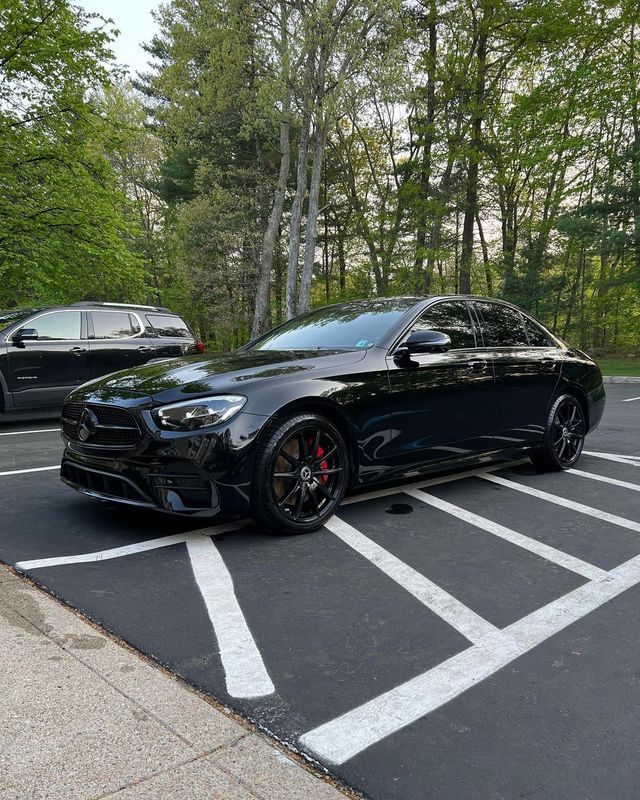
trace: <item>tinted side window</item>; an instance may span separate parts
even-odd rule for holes
[[[145,316],[150,326],[149,335],[164,337],[192,338],[192,335],[184,321],[180,318],[175,316],[148,314]]]
[[[524,324],[528,337],[530,346],[541,347],[550,347],[555,345],[550,339],[541,327],[537,325],[534,321],[524,316]]]
[[[39,340],[75,340],[81,338],[81,312],[70,311],[68,312],[58,312],[45,315],[31,322],[27,323],[25,327],[35,328],[38,333]]]
[[[94,329],[94,339],[116,339],[129,337],[133,335],[133,332],[129,313],[124,312],[107,312],[97,311],[92,313]]]
[[[528,340],[523,323],[522,317],[518,311],[509,307],[496,304],[476,302],[475,306],[480,320],[485,347],[529,346]]]
[[[451,339],[453,349],[472,348],[476,347],[474,329],[469,312],[467,303],[455,301],[451,302],[441,302],[427,309],[417,322],[413,325],[412,331],[421,330],[435,330],[448,334]]]

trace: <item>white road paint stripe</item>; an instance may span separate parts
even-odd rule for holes
[[[225,671],[227,691],[232,697],[253,698],[274,694],[275,689],[245,619],[236,597],[232,578],[212,538],[190,536],[186,542],[194,575],[207,609],[218,643],[221,660]]]
[[[527,458],[506,462],[496,462],[492,461],[480,467],[470,470],[455,474],[451,474],[430,479],[426,477],[419,481],[407,484],[400,484],[396,486],[372,491],[352,496],[343,500],[342,505],[347,505],[372,499],[404,493],[410,489],[427,487],[483,475],[488,472],[510,468],[529,462]]]
[[[573,468],[570,468],[567,473],[572,474],[617,486],[623,488],[635,491],[640,491],[640,484],[637,484],[596,474]]]
[[[640,466],[640,456],[634,456],[588,451],[583,450],[583,454],[586,455],[629,465],[634,466]]]
[[[83,554],[40,559],[18,562],[15,567],[24,571],[71,564],[88,563],[101,561],[133,555],[151,550],[185,542],[192,537],[207,537],[220,533],[228,532],[245,526],[247,522],[234,522],[218,526],[212,526],[191,532],[181,533],[144,541],[106,550]]]
[[[0,437],[3,436],[8,436],[23,435],[45,433],[54,432],[59,433],[61,428],[56,428],[54,429],[28,430],[24,431],[18,431],[4,432],[0,433]]]
[[[598,579],[587,583],[509,626],[481,644],[471,647],[424,673],[303,735],[300,742],[304,750],[327,762],[341,764],[366,749],[452,700],[522,655],[640,582],[640,555]]]
[[[347,523],[334,515],[324,526],[368,560],[408,592],[457,630],[472,643],[477,643],[496,633],[497,628],[434,583]]]
[[[606,575],[606,571],[564,552],[505,527],[491,520],[419,490],[409,490],[405,493],[418,500],[441,510],[472,525],[495,535],[513,544],[591,580],[597,579]]]
[[[0,472],[0,477],[14,475],[56,470],[60,470],[60,465],[33,468],[25,469],[6,471]]]
[[[623,399],[622,402],[627,402],[640,401],[640,397],[635,397],[631,398]]]
[[[480,476],[480,478],[521,492],[575,511],[634,531],[640,533],[640,523],[635,521],[570,500],[564,497],[556,495],[513,481],[498,476],[485,474]]]
[[[213,526],[194,532],[180,533],[97,552],[76,555],[17,562],[16,568],[26,571],[70,564],[93,563],[128,556],[177,544],[186,543],[195,580],[201,593],[218,642],[221,660],[225,671],[227,690],[233,697],[252,698],[272,694],[275,690],[236,598],[232,579],[211,537],[215,534],[238,529],[246,526],[246,522],[241,521],[218,526]]]
[[[128,556],[184,542],[187,540],[188,534],[176,534],[132,544],[107,550],[83,554],[23,561],[16,563],[16,568],[24,571],[64,565],[96,562]]]

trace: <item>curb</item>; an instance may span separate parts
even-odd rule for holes
[[[640,383],[640,376],[603,376],[603,383]]]

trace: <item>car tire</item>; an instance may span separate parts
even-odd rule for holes
[[[313,413],[297,413],[286,417],[274,427],[260,444],[256,454],[251,491],[251,513],[256,522],[269,533],[292,535],[307,533],[320,529],[335,512],[343,499],[349,481],[349,455],[343,436],[333,423],[324,417]]]
[[[530,453],[530,460],[539,471],[557,471],[569,469],[577,462],[581,455],[587,430],[584,411],[579,401],[575,396],[568,394],[563,394],[556,399],[552,405],[547,418],[542,445]]]

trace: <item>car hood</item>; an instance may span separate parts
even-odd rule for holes
[[[303,351],[275,351],[265,350],[229,353],[203,359],[202,356],[161,360],[124,372],[113,373],[80,387],[86,400],[91,395],[104,401],[110,398],[138,396],[152,399],[154,404],[175,402],[212,393],[233,392],[243,394],[249,385],[259,381],[276,380],[281,381],[304,375],[314,377],[327,370],[359,361],[365,357],[367,351],[329,351],[325,350]]]

